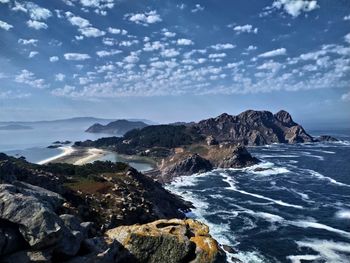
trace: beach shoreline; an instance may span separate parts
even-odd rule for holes
[[[38,164],[42,165],[50,163],[67,163],[77,165],[82,165],[96,161],[100,159],[110,153],[111,152],[109,152],[105,150],[94,148],[81,148],[69,146],[64,146],[58,148],[62,150],[62,152],[61,153],[57,155],[38,162]]]

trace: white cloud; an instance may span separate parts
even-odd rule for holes
[[[205,8],[199,4],[196,4],[194,9],[191,10],[192,13],[197,13],[195,12],[203,11]]]
[[[146,51],[150,52],[151,51],[159,50],[160,49],[164,49],[165,47],[166,46],[159,41],[156,41],[151,43],[150,42],[146,42],[144,45],[144,46],[143,50]]]
[[[120,50],[111,50],[109,51],[103,50],[99,51],[97,51],[96,54],[100,57],[105,57],[114,55],[122,53],[122,51]]]
[[[22,83],[30,86],[34,88],[42,89],[48,87],[48,86],[43,79],[37,79],[33,73],[27,70],[22,70],[21,73],[15,76],[15,82],[20,83]]]
[[[27,21],[27,23],[28,27],[33,28],[37,30],[43,29],[47,29],[48,27],[46,23],[33,20],[31,20]]]
[[[128,14],[125,16],[129,18],[129,21],[136,22],[134,23],[145,25],[161,22],[162,20],[159,14],[154,10],[146,13]]]
[[[108,32],[112,34],[118,34],[125,35],[129,32],[123,29],[120,29],[109,27],[108,28]]]
[[[346,93],[341,96],[341,100],[348,102],[350,102],[350,92],[348,92]]]
[[[79,61],[86,60],[91,58],[88,54],[76,53],[67,53],[63,55],[66,60]]]
[[[123,61],[130,64],[136,64],[139,60],[138,56],[135,54],[133,53],[129,55],[130,56],[125,57]]]
[[[350,21],[350,15],[346,16],[343,18],[345,21]]]
[[[71,96],[75,96],[71,93],[74,92],[76,88],[73,86],[66,85],[62,88],[58,88],[51,91],[51,94],[55,96],[62,97]]]
[[[78,26],[76,27],[82,28],[89,27],[91,25],[89,21],[88,20],[78,16],[76,16],[72,13],[71,12],[67,12],[65,13],[68,20],[73,26]]]
[[[224,44],[219,44],[213,45],[210,47],[216,50],[219,50],[232,49],[236,47],[236,46],[230,43],[226,43]]]
[[[226,57],[226,53],[215,53],[213,54],[209,54],[209,58],[211,59],[222,58]]]
[[[283,8],[285,12],[286,12],[292,16],[295,17],[299,16],[302,12],[310,12],[320,7],[317,4],[317,0],[275,0],[274,4],[273,2],[272,8],[276,8],[279,9]]]
[[[255,46],[251,45],[250,44],[246,50],[249,51],[255,50],[258,48]]]
[[[79,28],[79,32],[86,37],[100,37],[105,35],[105,32],[93,27],[86,27],[82,28]]]
[[[43,8],[31,2],[27,2],[26,1],[25,6],[28,11],[29,15],[32,20],[45,20],[52,16],[52,15],[51,11],[45,8]]]
[[[0,28],[1,28],[7,31],[11,29],[12,27],[13,29],[13,26],[5,22],[0,20]]]
[[[39,54],[39,52],[35,51],[31,51],[28,57],[31,58],[32,58]]]
[[[18,42],[19,44],[26,45],[31,45],[36,46],[38,42],[38,40],[36,39],[19,39]]]
[[[348,34],[344,36],[345,41],[350,44],[350,33],[348,33]]]
[[[183,45],[185,46],[192,45],[194,44],[192,40],[183,38],[182,39],[178,39],[177,41],[177,45]]]
[[[168,38],[171,38],[176,36],[176,33],[172,32],[169,31],[165,29],[164,31],[163,29],[163,35]]]
[[[50,63],[51,62],[55,62],[59,61],[59,57],[55,56],[53,56],[49,58]]]
[[[238,25],[240,26],[236,26],[232,29],[238,34],[243,33],[252,33],[257,34],[258,32],[258,28],[254,28],[252,25],[248,24],[242,26]]]
[[[0,3],[5,4],[5,3],[9,3],[10,0],[0,0]]]
[[[66,76],[65,74],[59,73],[55,75],[55,80],[60,82],[64,81],[64,80]]]
[[[174,57],[179,55],[180,53],[176,50],[172,48],[170,49],[166,49],[161,52],[161,56],[171,58],[169,57]]]
[[[80,3],[85,7],[97,8],[98,9],[94,12],[99,13],[97,10],[101,9],[105,9],[108,8],[110,9],[114,7],[114,0],[80,0]]]
[[[258,56],[260,57],[267,58],[272,57],[284,55],[286,55],[286,51],[288,51],[284,48],[281,48],[277,49],[263,53]]]

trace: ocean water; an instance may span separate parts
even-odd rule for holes
[[[338,138],[342,137],[343,141],[338,143],[323,143],[288,145],[281,145],[277,144],[261,147],[253,147],[249,149],[252,154],[263,161],[258,165],[243,169],[219,169],[208,173],[182,177],[166,187],[193,203],[196,208],[188,215],[201,220],[210,226],[211,233],[222,244],[229,245],[236,249],[237,253],[229,255],[229,259],[233,256],[245,262],[319,262],[350,263],[350,137],[345,133],[337,133]]]

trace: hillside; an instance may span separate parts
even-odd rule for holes
[[[127,132],[134,129],[141,129],[149,125],[145,123],[140,121],[119,120],[117,120],[104,125],[97,123],[89,127],[86,131],[86,132],[93,133],[103,133],[108,134],[123,135]]]

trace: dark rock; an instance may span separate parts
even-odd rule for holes
[[[26,248],[26,244],[22,236],[18,230],[18,227],[15,226],[7,223],[0,220],[0,227],[1,225],[0,232],[0,257]]]
[[[222,168],[240,168],[253,165],[259,163],[260,161],[256,158],[251,156],[251,155],[244,146],[234,146],[232,149],[232,153],[230,156],[226,157],[222,160],[218,160],[217,167]]]
[[[189,156],[188,156],[163,170],[162,173],[162,177],[164,182],[168,182],[169,181],[173,178],[179,176],[187,175],[191,175],[197,173],[201,173],[209,171],[213,169],[213,167],[211,163],[197,154],[193,154]]]
[[[229,253],[233,254],[237,253],[237,250],[231,246],[227,245],[224,245],[222,246],[225,251]]]
[[[289,143],[310,142],[312,141],[312,137],[306,133],[302,127],[293,121],[289,113],[285,111],[280,111],[274,115],[268,111],[258,111],[248,110],[236,116],[233,116],[225,113],[217,117],[201,121],[193,126],[198,129],[201,134],[208,136],[213,136],[218,142],[229,141],[237,144],[250,145],[262,145],[274,143]]]
[[[318,137],[314,140],[316,141],[323,142],[335,142],[340,141],[336,138],[328,135],[322,135]]]

